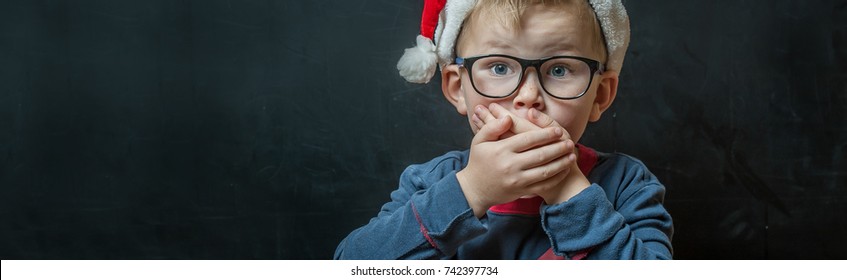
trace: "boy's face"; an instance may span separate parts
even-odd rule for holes
[[[457,56],[465,58],[493,54],[502,54],[527,59],[537,59],[555,56],[575,56],[584,57],[604,62],[598,47],[592,45],[590,25],[583,23],[586,19],[579,16],[577,12],[566,12],[561,9],[552,9],[537,4],[528,7],[522,17],[520,26],[510,29],[504,26],[497,19],[481,16],[468,18],[457,44]],[[520,117],[527,118],[527,113],[530,108],[534,108],[550,116],[566,129],[574,142],[578,142],[588,122],[598,120],[603,111],[607,109],[614,99],[617,85],[617,73],[613,71],[595,75],[586,93],[577,99],[565,100],[555,98],[546,93],[539,81],[539,74],[536,68],[527,68],[522,80],[513,94],[503,98],[488,98],[478,93],[471,84],[468,69],[453,64],[442,69],[442,88],[446,97],[456,108],[460,114],[467,115],[470,124],[474,108],[478,105],[487,106],[491,103],[497,103]],[[470,125],[476,134],[475,125]]]

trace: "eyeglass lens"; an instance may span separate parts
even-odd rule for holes
[[[475,62],[470,70],[475,89],[485,95],[493,97],[505,97],[515,91],[521,82],[525,70],[518,61],[508,57],[494,56],[480,58]],[[549,94],[561,98],[574,98],[579,96],[588,89],[592,73],[588,64],[581,60],[573,58],[554,58],[543,63],[537,71],[542,86]]]

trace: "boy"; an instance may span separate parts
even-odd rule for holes
[[[589,121],[597,121],[616,96],[618,76],[629,37],[628,19],[620,0],[521,1],[511,0],[447,0],[426,2],[417,48],[408,49],[398,65],[401,74],[410,81],[425,83],[431,78],[436,62],[440,64],[443,94],[461,115],[466,115],[475,134],[469,150],[449,152],[426,163],[408,167],[401,176],[400,185],[376,217],[343,240],[336,251],[335,259],[671,259],[672,219],[662,205],[665,189],[640,161],[626,155],[601,153],[577,144]],[[430,41],[429,36],[436,38],[437,46]]]

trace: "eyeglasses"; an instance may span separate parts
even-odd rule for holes
[[[522,82],[527,67],[535,67],[541,87],[551,96],[555,98],[566,100],[579,98],[585,94],[590,86],[595,73],[602,74],[603,70],[602,65],[598,61],[588,58],[572,56],[556,56],[534,60],[529,60],[501,54],[493,54],[489,55],[465,58],[457,57],[455,63],[468,70],[471,84],[478,93],[488,98],[504,98],[514,93]]]

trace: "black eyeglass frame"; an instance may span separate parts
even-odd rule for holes
[[[477,93],[488,98],[499,99],[511,96],[524,81],[524,77],[527,67],[534,67],[538,76],[539,83],[544,91],[551,97],[562,100],[570,100],[580,98],[587,92],[591,85],[595,74],[602,74],[604,70],[602,65],[599,61],[588,58],[575,56],[555,56],[532,60],[501,54],[492,54],[488,55],[478,56],[468,58],[456,57],[455,62],[459,67],[468,69],[469,78],[474,89]],[[521,69],[519,81],[515,87],[506,96],[492,96],[481,92],[476,86],[473,80],[473,75],[470,71],[473,65],[477,60],[490,57],[501,57],[513,59],[521,65]],[[574,97],[560,97],[552,94],[547,90],[541,77],[541,67],[546,61],[563,58],[580,60],[588,65],[591,72],[587,86],[580,94]]]

